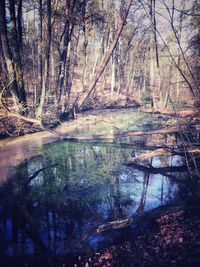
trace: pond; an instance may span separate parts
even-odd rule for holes
[[[68,254],[91,252],[93,248],[97,250],[120,241],[133,234],[136,229],[134,225],[123,231],[115,231],[97,235],[97,228],[102,224],[112,221],[137,215],[180,198],[183,191],[182,187],[173,177],[184,178],[187,174],[183,172],[168,173],[164,175],[160,173],[156,174],[141,171],[137,168],[129,167],[125,165],[132,157],[146,152],[147,145],[155,141],[155,137],[140,136],[121,138],[102,142],[81,142],[59,141],[41,145],[34,148],[35,154],[31,158],[25,159],[12,168],[12,176],[0,185],[0,251],[3,262],[18,258],[18,259],[31,257],[39,259],[48,255],[52,257],[63,257]],[[96,115],[95,123],[89,127],[75,130],[72,134],[84,136],[95,134],[102,134],[124,130],[156,129],[165,122],[157,115],[152,115],[130,110],[126,111],[110,112]],[[171,156],[163,157],[159,156],[145,161],[145,165],[154,167],[179,166],[184,165],[184,159],[179,156]],[[174,136],[162,136],[160,142],[173,142]]]

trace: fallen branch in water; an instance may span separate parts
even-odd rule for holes
[[[168,149],[159,149],[149,152],[143,154],[139,156],[135,157],[128,162],[124,164],[129,165],[130,165],[134,163],[139,161],[143,161],[154,157],[163,156],[180,155],[191,154],[191,153],[195,154],[199,154],[200,152],[200,148],[195,148],[189,149],[188,147],[187,151],[182,150]]]
[[[9,112],[3,117],[0,118],[9,117],[14,117],[18,119],[20,119],[27,122],[33,123],[40,126],[42,130],[43,128],[43,126],[40,120],[35,119],[23,116],[23,115],[18,114],[10,112]]]
[[[182,110],[174,112],[168,111],[165,110],[163,113],[163,110],[158,109],[153,113],[158,114],[162,116],[180,117],[184,118],[186,117],[190,117],[196,115],[198,115],[200,112],[200,108],[189,108],[191,109]],[[143,110],[143,112],[148,113],[152,113],[152,110],[146,111],[148,110]]]
[[[150,165],[147,167],[133,162],[131,163],[126,163],[123,165],[130,167],[132,167],[143,172],[151,174],[160,174],[169,178],[171,178],[177,182],[186,182],[186,180],[181,180],[170,174],[171,173],[177,172],[181,172],[188,171],[188,169],[186,165],[179,166],[175,166],[159,167],[154,167]]]
[[[154,174],[162,174],[170,172],[170,173],[173,172],[180,172],[187,171],[187,166],[185,165],[179,166],[175,166],[159,167],[155,167],[151,166],[147,167],[142,165],[140,165],[136,163],[127,163],[129,164],[125,164],[123,165],[130,166],[131,166],[138,169],[139,170],[143,170],[141,171],[148,172]]]
[[[190,116],[198,115],[200,112],[200,108],[194,108],[190,109],[184,110],[177,112],[177,116],[178,115],[181,117],[189,117],[187,116],[191,117]]]
[[[73,141],[91,141],[108,140],[118,138],[123,138],[133,136],[151,135],[156,134],[169,134],[184,131],[187,129],[183,128],[169,127],[171,128],[165,128],[154,130],[142,130],[138,131],[136,130],[124,131],[120,131],[110,134],[106,134],[87,136],[68,136],[64,137],[64,140]]]
[[[125,228],[129,226],[134,223],[135,224],[137,224],[141,222],[141,221],[148,220],[153,221],[157,219],[164,214],[170,213],[171,212],[175,212],[184,209],[186,209],[186,206],[189,206],[190,202],[191,204],[193,202],[189,200],[182,200],[174,203],[165,205],[146,212],[143,214],[139,215],[135,215],[129,218],[113,221],[106,224],[100,225],[97,229],[97,233],[102,233],[108,231]]]
[[[22,115],[10,112],[7,113],[7,114],[1,117],[0,118],[1,119],[8,117],[14,117],[18,119],[22,120],[26,122],[32,123],[39,126],[41,130],[51,132],[51,133],[56,135],[60,137],[62,139],[66,138],[65,137],[56,131],[48,128],[43,125],[41,121],[36,119],[27,117]]]
[[[40,173],[45,170],[49,168],[52,168],[59,165],[60,164],[52,164],[54,165],[50,165],[42,168],[36,171],[34,174],[29,177],[27,183],[26,181],[26,186],[28,186],[30,182],[36,178],[39,174]]]

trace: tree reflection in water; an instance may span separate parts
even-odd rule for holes
[[[101,246],[101,241],[112,237],[110,233],[104,236],[95,234],[98,226],[111,220],[128,217],[148,210],[171,201],[179,196],[180,186],[170,178],[159,174],[147,173],[137,169],[122,165],[131,155],[133,149],[117,145],[59,142],[48,145],[44,145],[40,155],[22,163],[15,170],[14,178],[9,179],[0,189],[0,216],[1,254],[8,258],[13,256],[34,255],[64,255],[69,252],[88,251],[94,246]],[[182,159],[177,156],[164,158],[160,157],[151,159],[149,163],[154,167],[177,166],[182,165]],[[32,174],[41,169],[33,179]],[[175,175],[185,175],[179,172]],[[135,149],[134,153],[141,153]]]

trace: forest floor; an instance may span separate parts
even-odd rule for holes
[[[72,259],[61,262],[59,266],[66,267],[70,266],[77,267],[88,267],[92,266],[105,267],[130,267],[132,266],[167,267],[171,266],[190,267],[200,266],[200,219],[199,215],[200,209],[198,201],[195,201],[188,209],[166,214],[156,220],[150,229],[119,244],[110,247],[99,252],[95,252],[85,255],[78,255]]]

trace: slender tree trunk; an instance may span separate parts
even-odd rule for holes
[[[151,32],[150,43],[150,85],[151,101],[151,106],[154,111],[155,103],[155,99],[154,84],[154,57],[153,40],[152,42],[153,38],[152,34]]]
[[[63,92],[63,88],[65,77],[66,68],[67,58],[69,43],[69,22],[68,17],[66,23],[66,24],[64,32],[64,45],[63,50],[60,56],[60,60],[59,67],[58,76],[56,84],[57,92],[57,97],[58,103],[60,100]]]
[[[23,0],[19,0],[18,7],[17,18],[17,22],[18,38],[20,52],[22,52],[22,40],[23,42],[22,36],[23,32],[22,34],[22,6]]]
[[[7,73],[6,68],[5,59],[4,57],[2,45],[1,38],[0,39],[0,81],[3,81],[3,75],[6,75],[6,71]]]
[[[156,89],[155,82],[155,71],[156,71],[154,67],[154,52],[156,56],[156,65],[158,72],[159,70],[159,61],[158,52],[157,41],[156,28],[155,9],[155,0],[150,0],[149,10],[150,14],[151,23],[150,42],[150,84],[151,98],[152,96],[151,102],[151,106],[153,110],[153,112],[156,108],[156,94],[155,87]]]
[[[177,76],[176,81],[177,82],[176,87],[176,102],[178,105],[179,100],[179,96],[180,82],[180,74],[181,73],[177,72]],[[181,44],[182,36],[182,31],[183,17],[183,13],[181,10],[180,18],[179,33],[177,34],[178,38],[180,41]],[[179,46],[177,49],[178,58],[177,59],[177,64],[179,68],[180,66],[180,64],[181,54]],[[182,4],[184,4],[183,8],[185,7],[185,3]]]
[[[26,95],[23,82],[23,75],[21,66],[21,62],[17,38],[16,27],[15,8],[14,1],[10,0],[10,14],[11,18],[10,25],[10,30],[12,38],[13,55],[12,55],[8,39],[7,30],[6,19],[5,4],[5,0],[1,0],[0,3],[0,35],[2,46],[3,55],[5,60],[7,71],[9,82],[11,85],[11,92],[13,93],[17,106],[16,108],[18,112],[24,113],[27,108],[26,99]]]
[[[108,52],[105,56],[98,70],[96,71],[94,79],[87,93],[85,94],[83,94],[80,100],[79,110],[80,109],[81,109],[93,91],[96,85],[105,69],[115,49],[122,32],[128,15],[132,2],[132,0],[128,0],[127,5],[126,11],[124,12],[124,16],[120,23],[116,36]]]
[[[153,10],[152,9],[153,15],[152,20],[154,39],[155,50],[156,62],[156,78],[157,82],[156,87],[157,88],[156,93],[154,89],[156,96],[160,95],[161,87],[161,79],[160,62],[158,49],[157,34],[157,29],[156,12],[156,2],[157,1],[153,0],[152,6]],[[156,98],[154,101],[154,107],[156,110],[158,106],[158,102]]]
[[[82,82],[83,91],[85,91],[86,87],[86,83],[87,69],[87,51],[88,41],[86,35],[86,23],[84,23],[84,40],[83,47],[84,61],[83,72],[82,77],[83,75]]]
[[[51,0],[47,0],[47,12],[48,16],[47,27],[47,35],[48,33],[47,38],[48,42],[47,46],[46,57],[47,72],[46,73],[46,86],[48,89],[49,85],[49,79],[50,63],[51,46],[52,39],[51,32],[52,32],[51,25],[51,17],[52,11],[51,4]]]
[[[43,51],[42,47],[43,41],[43,17],[42,4],[42,0],[39,0],[39,28],[40,26],[39,31],[39,47],[38,51],[39,57],[39,75],[40,79],[39,88],[39,92],[41,92],[43,83]]]
[[[115,63],[114,54],[112,55],[112,59],[111,74],[111,98],[113,95],[113,93],[115,89],[115,77],[116,79],[115,74]]]
[[[42,91],[40,99],[40,101],[37,112],[37,118],[40,120],[42,120],[42,113],[45,101],[45,98],[49,84],[49,78],[50,60],[51,41],[51,0],[47,0],[47,14],[48,18],[47,25],[47,44],[45,56],[44,69],[44,74],[42,80]]]
[[[22,105],[22,109],[27,109],[26,98],[26,94],[24,86],[23,75],[22,65],[21,61],[20,52],[19,41],[18,36],[20,36],[20,40],[22,37],[23,36],[17,35],[16,19],[15,12],[15,1],[13,0],[9,0],[10,12],[10,30],[12,41],[13,55],[13,59],[16,76],[18,89],[20,96],[20,101]],[[19,33],[22,34],[22,32]]]
[[[60,52],[59,66],[58,75],[56,82],[57,99],[56,97],[57,104],[59,107],[59,103],[63,94],[63,89],[65,82],[65,78],[68,79],[68,77],[66,77],[66,73],[68,73],[69,66],[67,66],[68,62],[69,46],[74,29],[74,23],[70,23],[70,18],[71,14],[73,11],[75,6],[76,0],[75,0],[71,2],[70,1],[66,1],[66,8],[65,13],[66,19],[63,32],[61,35],[60,42],[59,50]],[[60,48],[60,47],[62,47],[62,52]]]

